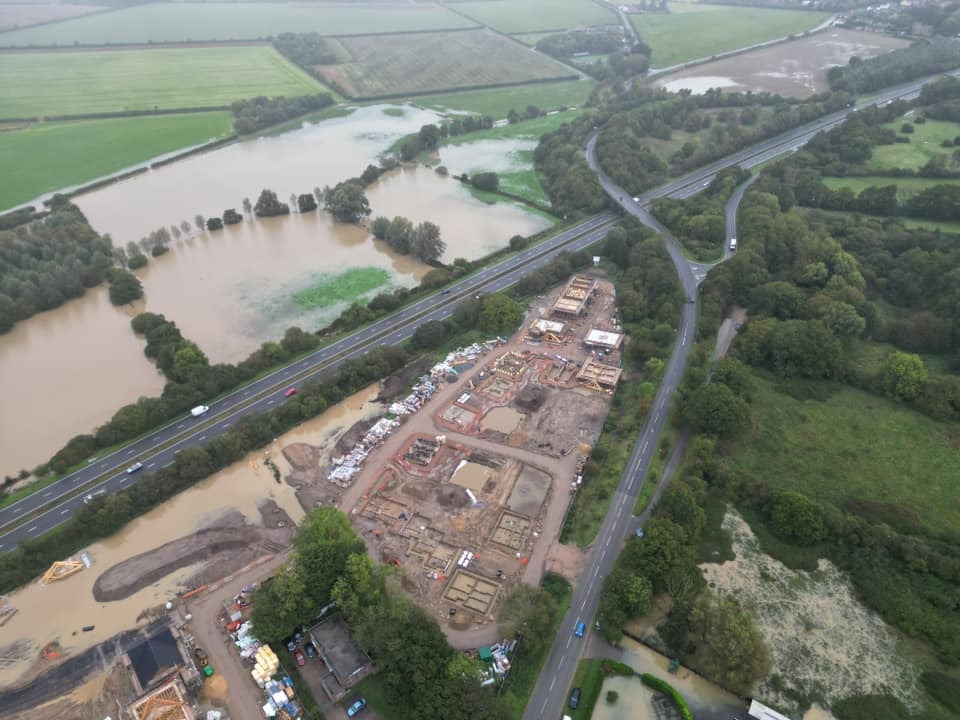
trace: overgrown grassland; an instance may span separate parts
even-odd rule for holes
[[[664,67],[744,47],[791,34],[800,33],[817,25],[828,17],[828,13],[789,10],[737,7],[700,4],[670,3],[670,14],[653,14],[633,15],[631,19],[638,33],[652,48],[651,64],[655,67]]]
[[[617,25],[617,17],[613,12],[602,7],[590,0],[482,0],[478,2],[459,2],[454,6],[456,10],[486,25],[505,33],[531,33],[539,31],[558,31],[588,25]]]
[[[590,720],[595,706],[600,694],[604,679],[602,668],[603,661],[599,659],[582,659],[579,663],[570,688],[568,690],[567,699],[573,688],[580,688],[581,694],[577,708],[573,710],[567,708],[563,711],[574,720]]]
[[[867,163],[867,168],[883,170],[900,168],[905,169],[918,169],[928,162],[934,156],[944,154],[949,158],[954,149],[941,147],[941,143],[945,140],[953,141],[955,137],[960,136],[960,124],[946,121],[927,120],[922,123],[914,125],[914,132],[908,135],[910,142],[875,146],[871,158]],[[907,116],[894,123],[890,123],[883,126],[899,131],[904,122],[911,122],[911,117]]]
[[[157,156],[230,134],[232,115],[226,111],[205,113],[39,124],[20,131],[0,133],[0,166],[8,168],[0,177],[0,210],[28,201],[44,193],[87,182]]]
[[[752,430],[733,445],[728,462],[771,486],[793,490],[843,506],[846,500],[857,499],[893,506],[901,513],[909,513],[912,521],[934,530],[960,527],[960,508],[956,501],[956,480],[960,475],[960,426],[936,422],[921,414],[866,392],[840,386],[830,387],[793,383],[792,390],[830,390],[827,400],[800,400],[777,391],[778,379],[757,373]]]
[[[226,106],[235,100],[262,95],[294,96],[317,93],[323,88],[316,81],[289,63],[269,46],[181,48],[149,50],[123,50],[96,52],[0,53],[0,113],[8,117],[49,116],[139,110]]]
[[[901,178],[874,176],[868,177],[823,177],[823,183],[834,191],[847,186],[857,194],[868,187],[882,187],[890,185],[897,185],[897,199],[902,202],[918,192],[929,187],[942,184],[954,184],[956,180],[917,177]]]
[[[393,97],[443,91],[448,89],[503,85],[575,77],[575,71],[546,56],[531,52],[523,46],[487,29],[447,33],[419,33],[393,36],[387,40],[381,36],[360,36],[340,39],[339,43],[349,52],[350,61],[334,65],[322,65],[315,67],[326,81],[349,96],[358,98]]]
[[[389,272],[382,268],[366,267],[368,268],[353,268],[334,276],[324,275],[308,288],[294,294],[294,300],[301,309],[308,310],[328,307],[340,302],[356,300],[365,294],[389,284],[390,276]]]
[[[494,89],[432,95],[417,98],[417,105],[440,110],[454,110],[489,115],[497,119],[505,118],[511,109],[521,112],[529,105],[534,105],[542,109],[580,106],[586,101],[595,85],[595,80],[577,80],[543,83],[538,83]]]
[[[176,3],[146,4],[58,23],[0,34],[0,46],[95,44],[110,44],[215,40],[247,40],[264,39],[283,32],[316,32],[326,35],[343,35],[449,29],[475,26],[473,22],[438,5],[363,3],[275,3],[269,2],[219,3]]]
[[[443,145],[462,145],[484,140],[523,139],[531,139],[538,140],[543,134],[553,131],[565,123],[574,120],[580,112],[574,109],[573,111],[563,111],[533,119],[486,129],[447,138],[443,141]]]

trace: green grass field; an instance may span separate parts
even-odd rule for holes
[[[923,178],[904,178],[882,177],[823,177],[823,183],[834,191],[847,186],[857,194],[867,187],[882,187],[895,184],[898,188],[897,195],[899,201],[905,200],[926,188],[942,184],[953,184],[958,181],[947,179]]]
[[[306,310],[324,308],[345,301],[355,301],[363,295],[388,284],[390,279],[390,273],[382,268],[367,267],[369,268],[353,268],[334,276],[323,274],[312,286],[294,294],[294,300],[299,308]]]
[[[544,33],[515,33],[510,35],[515,39],[520,41],[530,46],[535,46],[541,39],[557,33],[549,32]]]
[[[670,3],[670,14],[655,14],[633,15],[632,21],[639,34],[653,49],[652,67],[665,67],[766,41],[791,34],[800,33],[815,26],[828,17],[828,13],[789,10],[734,7],[718,5]]]
[[[512,108],[521,111],[531,104],[543,109],[563,107],[579,107],[585,102],[596,83],[592,80],[579,80],[539,83],[495,89],[462,92],[425,96],[417,98],[417,104],[429,108],[440,110],[452,110],[490,115],[496,119],[504,118]]]
[[[775,378],[755,374],[756,398],[753,402],[753,430],[732,445],[729,461],[735,469],[745,471],[773,487],[795,490],[842,506],[847,499],[859,499],[889,505],[909,514],[915,522],[934,530],[960,527],[960,509],[956,494],[956,480],[960,475],[960,425],[935,422],[926,416],[879,397],[839,385],[826,400],[799,400],[777,391]]]
[[[619,23],[615,13],[599,6],[590,0],[482,0],[478,2],[459,2],[454,6],[457,11],[497,30],[507,33],[530,33],[548,31],[560,31],[581,26],[598,25],[614,25]]]
[[[487,129],[445,139],[442,144],[457,146],[485,140],[526,139],[538,140],[540,136],[556,129],[565,123],[574,120],[579,114],[579,110],[563,111],[529,120],[524,120],[520,122]]]
[[[328,83],[354,98],[392,97],[440,92],[446,89],[502,85],[576,77],[575,71],[541,54],[531,52],[523,46],[487,29],[449,33],[419,33],[393,36],[387,43],[382,36],[359,36],[339,39],[352,61],[334,65],[320,65],[315,68]]]
[[[0,113],[8,117],[25,117],[135,110],[223,106],[239,99],[264,95],[302,95],[320,92],[321,85],[289,63],[270,47],[216,47],[210,48],[57,53],[0,53]]]
[[[924,123],[914,125],[915,131],[906,137],[910,137],[910,143],[898,143],[874,147],[871,159],[867,163],[867,168],[884,169],[902,168],[907,169],[918,169],[936,155],[945,154],[950,159],[954,149],[941,147],[941,141],[952,140],[960,134],[960,124],[951,122],[928,120]],[[909,116],[884,126],[898,131],[905,121],[910,121]]]
[[[232,126],[232,114],[225,111],[207,113],[39,124],[21,131],[0,133],[0,165],[8,170],[0,176],[0,210],[31,200],[41,194],[74,185],[84,183],[163,154],[229,134]]]
[[[269,37],[284,32],[316,32],[326,35],[342,35],[448,29],[475,26],[470,20],[437,5],[393,5],[354,3],[349,4],[260,2],[240,3],[197,3],[175,2],[139,5],[115,11],[53,24],[14,31],[0,35],[0,46],[101,44],[256,39]]]

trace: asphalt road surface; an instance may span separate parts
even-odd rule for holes
[[[694,301],[683,304],[673,350],[650,413],[631,454],[603,524],[591,547],[589,558],[573,593],[570,606],[563,619],[523,716],[525,720],[560,719],[566,709],[572,679],[593,626],[603,580],[611,570],[627,536],[636,527],[632,512],[638,494],[658,446],[663,427],[668,418],[674,394],[680,383],[693,341],[697,310],[697,286],[713,265],[689,261],[671,234],[644,209],[652,200],[665,196],[684,198],[701,191],[718,171],[736,164],[749,168],[802,146],[817,133],[838,125],[850,113],[871,104],[884,104],[897,98],[910,99],[917,95],[926,78],[883,93],[867,103],[829,116],[731,155],[679,180],[633,198],[600,170],[595,157],[596,133],[589,138],[584,149],[590,166],[595,171],[606,193],[625,210],[662,234],[686,297]],[[734,195],[735,205],[726,207],[728,232],[736,233],[736,209],[746,189],[743,185]],[[580,621],[587,625],[585,638],[576,638],[574,631]]]
[[[184,417],[109,455],[91,461],[89,465],[65,477],[50,486],[0,510],[0,553],[11,551],[20,541],[37,537],[68,520],[83,502],[83,495],[72,495],[82,486],[86,492],[115,492],[149,476],[151,470],[168,465],[183,448],[201,444],[225,432],[238,418],[248,413],[265,411],[282,402],[287,388],[314,378],[349,358],[359,356],[376,345],[397,343],[409,337],[420,323],[448,318],[457,300],[476,292],[493,293],[512,284],[531,271],[548,263],[559,251],[583,249],[601,239],[616,215],[606,212],[453,285],[447,293],[437,293],[266,376],[210,404],[210,412],[200,418]],[[736,164],[749,168],[799,147],[818,132],[839,124],[850,110],[834,114],[738,152],[632,200],[607,179],[604,184],[609,194],[627,211],[651,221],[643,208],[656,198],[667,196],[683,198],[700,191],[718,171]],[[685,290],[692,295],[709,266],[689,267],[678,248],[667,243]],[[915,97],[927,79],[881,93],[868,104],[883,104],[895,99]],[[124,471],[134,461],[143,463],[143,469],[131,475]],[[695,305],[684,309],[684,317],[695,314]]]

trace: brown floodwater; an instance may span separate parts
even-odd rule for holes
[[[44,462],[73,435],[89,431],[110,418],[119,407],[143,395],[157,395],[163,387],[164,377],[143,354],[144,342],[131,331],[130,318],[142,308],[111,306],[105,285],[87,291],[83,297],[17,324],[10,332],[0,336],[0,457],[0,474],[7,475]]]
[[[321,307],[303,308],[293,297],[353,267],[385,270],[389,287],[413,286],[429,268],[407,256],[399,256],[358,226],[336,223],[323,212],[243,222],[216,233],[197,233],[173,242],[170,251],[139,272],[147,296],[139,308],[166,315],[215,362],[238,362],[267,340],[278,339],[292,324],[311,330],[327,324],[353,299],[341,299]],[[247,140],[173,163],[75,198],[95,229],[109,234],[119,246],[157,229],[202,215],[217,215],[230,206],[241,212],[245,196],[255,202],[261,188],[273,188],[284,202],[292,192],[308,192],[358,174],[401,136],[437,119],[436,113],[405,106],[403,116],[385,115],[386,105],[357,108],[350,115],[310,124],[280,135]],[[0,475],[45,461],[73,435],[91,431],[125,404],[159,392],[164,381],[142,354],[143,344],[129,329],[125,312],[110,306],[102,289],[21,324],[0,339],[0,391],[5,399],[0,414]],[[423,166],[390,172],[367,190],[375,216],[403,214],[415,222],[430,220],[438,224],[448,248],[445,258],[476,258],[506,243],[513,234],[531,235],[549,225],[549,221],[509,203],[489,205],[473,197],[460,183]]]
[[[93,583],[101,573],[119,562],[191,533],[230,511],[238,510],[253,524],[260,524],[258,505],[268,499],[273,500],[297,522],[303,517],[303,511],[292,487],[275,482],[269,470],[262,463],[262,449],[206,479],[128,525],[111,537],[90,546],[88,552],[94,562],[92,567],[63,580],[44,586],[34,582],[9,595],[7,602],[18,611],[0,631],[0,647],[24,640],[30,647],[18,661],[0,665],[0,688],[16,683],[36,660],[41,647],[57,639],[68,654],[75,654],[122,631],[136,626],[138,615],[171,599],[200,565],[185,566],[121,601],[97,603],[92,594]],[[336,438],[338,429],[343,430],[378,407],[372,400],[379,387],[373,385],[347,398],[337,406],[280,437],[269,449],[284,473],[289,468],[279,451],[288,443],[331,444]],[[86,625],[96,626],[92,632],[79,632]]]

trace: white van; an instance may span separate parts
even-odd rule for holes
[[[190,414],[194,417],[199,417],[205,414],[209,411],[209,407],[205,405],[199,405],[191,409]]]
[[[732,237],[729,241],[729,247],[730,251],[735,252],[737,249],[737,239]]]

